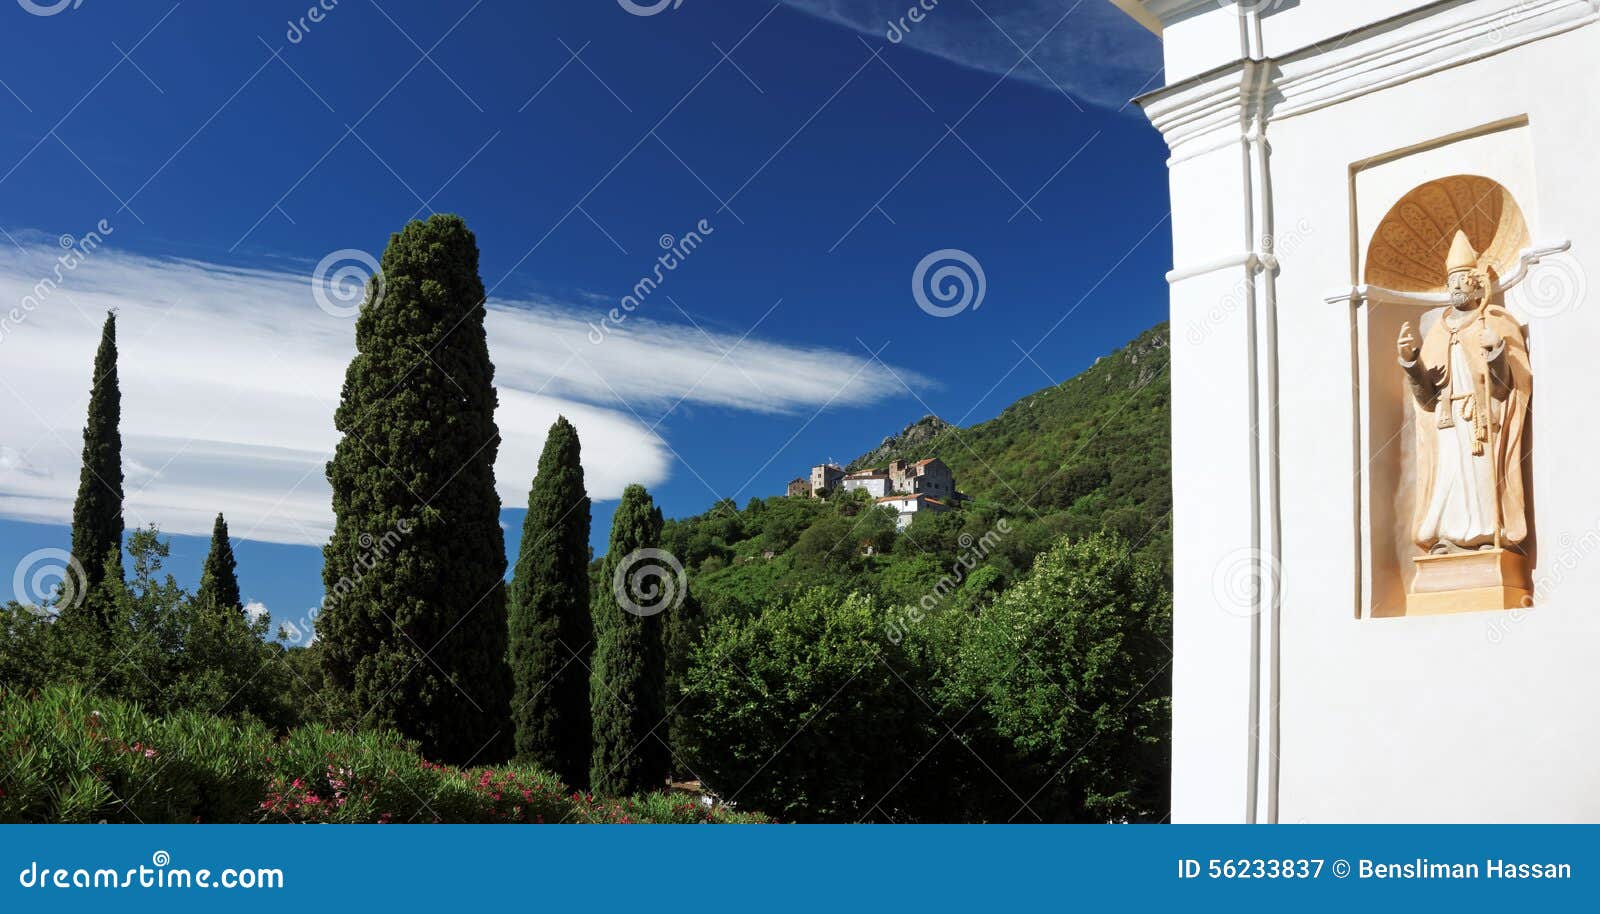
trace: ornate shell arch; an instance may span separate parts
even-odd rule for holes
[[[1492,267],[1501,278],[1519,269],[1519,256],[1531,241],[1522,211],[1509,191],[1494,180],[1476,175],[1456,175],[1431,181],[1414,188],[1392,207],[1376,229],[1367,249],[1364,283],[1400,292],[1440,292],[1447,286],[1446,260],[1456,231],[1464,231],[1474,248],[1480,252],[1479,269]]]

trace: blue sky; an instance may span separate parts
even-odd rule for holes
[[[293,621],[321,599],[319,543],[332,524],[320,466],[335,441],[331,413],[354,336],[339,280],[413,216],[458,212],[478,234],[502,404],[499,474],[511,549],[544,430],[559,411],[578,424],[596,508],[593,542],[603,550],[614,500],[628,481],[646,482],[670,517],[699,513],[719,497],[769,496],[816,461],[849,459],[928,412],[968,425],[1073,374],[1164,316],[1170,251],[1163,144],[1127,98],[1159,82],[1157,42],[1102,1],[944,0],[891,40],[911,0],[687,0],[646,16],[643,1],[427,3],[342,0],[308,18],[314,0],[249,3],[0,0],[0,311],[32,304],[0,325],[0,573],[18,568],[26,592],[38,569],[20,565],[39,549],[65,547],[93,349],[105,308],[120,309],[129,525],[153,522],[174,535],[170,571],[192,584],[216,510],[231,519],[246,597]],[[983,300],[943,319],[919,307],[914,272],[935,251],[960,251],[983,272]],[[619,325],[596,330],[663,252],[705,222],[702,243]]]

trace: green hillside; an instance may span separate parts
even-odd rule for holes
[[[1162,535],[1170,505],[1168,329],[1161,323],[1082,373],[1012,404],[993,419],[961,430],[936,417],[925,417],[849,465],[850,470],[882,465],[893,459],[940,458],[952,469],[960,490],[984,502],[997,503],[1023,515],[1068,514],[1074,532],[1084,533],[1105,525],[1134,540]]]
[[[919,517],[905,533],[896,534],[891,512],[873,509],[864,497],[817,500],[777,496],[752,500],[742,509],[726,500],[699,516],[667,522],[662,541],[689,568],[692,590],[714,609],[764,609],[814,586],[869,592],[891,604],[914,602],[958,557],[1005,521],[1007,529],[981,559],[989,574],[971,574],[967,583],[997,591],[1026,574],[1036,556],[1061,539],[1078,540],[1103,530],[1116,533],[1161,569],[1170,567],[1169,342],[1166,324],[1152,328],[1074,377],[1014,403],[991,420],[961,429],[929,415],[851,463],[849,469],[883,465],[892,459],[939,457],[951,468],[960,490],[973,497],[957,512]]]
[[[667,522],[661,542],[689,571],[689,602],[674,613],[671,645],[672,740],[683,766],[714,789],[739,789],[740,800],[781,818],[799,821],[1160,821],[1168,809],[1171,651],[1168,334],[1163,324],[1069,380],[1019,401],[993,419],[961,430],[926,416],[851,464],[880,467],[890,459],[940,457],[971,499],[945,514],[919,513],[907,530],[896,530],[896,515],[857,490],[820,498],[776,496],[753,499],[742,508],[726,500],[698,517]]]

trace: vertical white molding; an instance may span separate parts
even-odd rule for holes
[[[1246,60],[1240,112],[1245,195],[1245,242],[1253,263],[1248,273],[1251,451],[1251,547],[1255,570],[1252,598],[1249,766],[1246,823],[1278,821],[1280,641],[1282,545],[1279,485],[1277,315],[1275,235],[1268,129],[1273,63],[1262,58],[1259,14],[1252,8],[1241,17],[1241,38]]]

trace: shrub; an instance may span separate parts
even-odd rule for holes
[[[5,769],[0,786],[0,822],[143,822],[250,821],[267,774],[268,731],[259,725],[234,723],[184,712],[165,719],[153,718],[132,704],[99,698],[78,687],[49,687],[34,700],[14,691],[0,692],[0,765]]]
[[[764,821],[763,817],[702,806],[696,798],[678,794],[655,794],[619,801],[572,792],[551,774],[529,766],[461,769],[429,762],[417,754],[416,745],[391,732],[341,733],[302,727],[279,741],[262,724],[232,722],[188,711],[157,718],[126,702],[98,697],[77,686],[50,686],[33,695],[0,688],[0,822],[450,823],[736,823]]]

